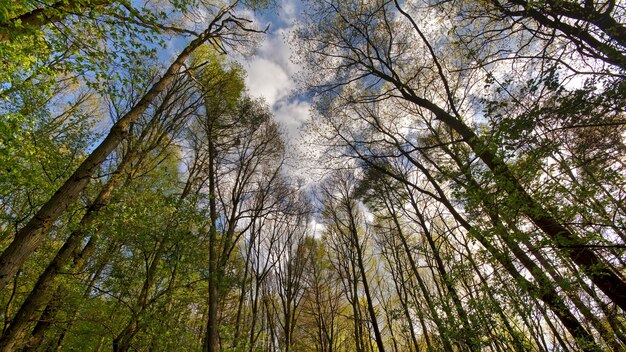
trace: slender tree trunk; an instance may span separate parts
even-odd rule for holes
[[[113,191],[121,184],[128,169],[134,160],[137,153],[131,151],[124,156],[120,164],[104,186],[79,223],[79,228],[72,232],[46,269],[39,277],[37,282],[15,316],[9,329],[5,331],[0,339],[0,351],[13,351],[23,346],[31,320],[37,320],[37,313],[41,306],[46,305],[52,298],[59,285],[56,279],[62,269],[70,262],[72,255],[77,255],[80,246],[87,235],[86,229],[93,221],[99,211],[109,203]],[[73,263],[72,270],[82,267],[85,260]]]
[[[594,339],[580,324],[580,323],[563,302],[554,289],[547,290],[543,287],[539,288],[522,276],[508,256],[504,255],[497,249],[493,245],[488,239],[483,236],[480,229],[474,229],[472,225],[462,216],[457,212],[456,208],[452,205],[443,191],[437,182],[426,168],[409,155],[405,155],[424,175],[435,189],[440,201],[450,212],[457,222],[478,240],[511,275],[521,287],[525,287],[532,296],[540,299],[545,302],[568,330],[580,343],[580,348],[585,351],[596,351],[595,347],[588,345],[593,343]],[[498,233],[499,237],[513,250],[515,254],[536,278],[541,278],[543,272],[537,268],[536,264],[519,248],[508,233],[505,233],[503,225],[499,225],[491,209],[487,203],[486,209],[494,222],[494,228]],[[552,287],[550,281],[541,281],[542,286],[545,283],[548,287]],[[485,197],[481,198],[486,201]]]
[[[435,305],[430,296],[430,294],[418,270],[417,265],[413,256],[413,252],[410,248],[403,230],[399,222],[397,213],[390,203],[385,199],[386,206],[390,213],[403,248],[406,254],[411,270],[417,281],[427,306],[435,323],[439,330],[444,349],[451,351],[452,347],[448,337],[447,329],[435,308]],[[424,330],[425,335],[429,333],[427,330]]]
[[[515,330],[509,322],[509,319],[506,315],[498,299],[494,296],[486,278],[485,278],[473,257],[472,252],[467,245],[465,247],[468,254],[468,259],[472,268],[479,279],[482,287],[501,320],[505,327],[511,338],[511,342],[517,352],[527,351],[522,344],[525,339],[522,333]]]
[[[395,245],[394,241],[391,250],[384,250],[383,253],[387,258],[388,262],[392,263],[395,262],[395,268],[390,269],[394,286],[401,307],[409,328],[410,340],[409,345],[411,350],[419,350],[419,344],[415,332],[415,328],[413,320],[414,317],[409,310],[409,298],[407,285],[410,284],[405,274],[405,264],[403,259],[402,259],[400,250]],[[422,325],[428,352],[432,350],[429,338],[424,325]],[[423,314],[421,310],[417,310],[416,313],[420,322],[423,322]],[[395,218],[395,213],[393,209],[390,212],[391,217]],[[396,233],[391,233],[390,236],[396,237]]]
[[[210,214],[209,235],[209,254],[208,258],[209,262],[208,293],[208,313],[206,327],[205,343],[203,348],[203,352],[216,352],[218,347],[217,332],[217,323],[218,283],[218,270],[217,265],[218,261],[217,254],[217,190],[216,163],[215,165],[217,154],[214,138],[214,127],[215,121],[209,121],[208,125],[209,129],[207,132],[208,137],[209,159],[208,163],[209,197],[209,210]],[[206,119],[212,119],[208,115]]]
[[[359,239],[359,236],[357,230],[357,225],[354,218],[354,211],[352,202],[348,199],[343,200],[346,204],[346,214],[349,218],[349,237],[352,246],[356,252],[356,262],[357,268],[360,273],[360,278],[362,282],[365,296],[366,296],[367,308],[370,318],[377,346],[380,352],[384,352],[384,344],[377,320],[370,288],[365,265],[363,257],[363,249]]]
[[[246,252],[246,258],[245,262],[244,273],[240,287],[240,292],[238,301],[236,317],[235,324],[235,329],[233,341],[232,346],[233,350],[238,344],[240,335],[241,327],[241,317],[247,291],[247,283],[248,279],[249,269],[251,254],[254,238],[252,238]]]
[[[357,278],[355,271],[355,267],[354,260],[350,260],[350,268],[347,269],[347,275],[349,294],[347,291],[346,294],[352,297],[348,299],[352,309],[353,319],[352,317],[354,334],[355,344],[355,350],[358,352],[365,352],[365,349],[363,345],[363,340],[361,311],[359,301],[358,295]]]
[[[623,349],[623,345],[621,345],[615,335],[609,329],[582,301],[578,293],[571,291],[567,286],[566,280],[553,266],[543,254],[538,250],[533,248],[532,244],[527,239],[522,242],[526,247],[529,250],[555,282],[567,296],[576,308],[599,334],[611,349],[617,351]],[[607,320],[612,318],[606,317]]]
[[[285,325],[283,331],[284,334],[285,352],[289,352],[292,343],[291,340],[291,334],[292,330],[291,325],[291,313],[289,309],[287,309],[284,316],[285,320]]]
[[[58,306],[60,302],[55,300],[57,296],[61,299],[62,291],[58,288],[52,300],[45,308],[41,320],[37,322],[32,335],[24,352],[31,351],[36,351],[39,346],[43,343],[45,335],[52,325],[52,321],[59,307]],[[110,256],[117,250],[117,243],[111,243],[105,251],[103,258],[95,267],[95,269],[82,295],[83,302],[87,300],[92,293],[93,288],[101,276],[105,268],[109,261]],[[73,306],[68,314],[68,320],[61,329],[54,347],[50,346],[53,351],[59,351],[64,341],[68,331],[72,328],[80,309],[80,305]],[[89,258],[95,250],[95,245],[98,240],[96,237],[92,237],[79,256],[81,258]],[[48,318],[45,321],[43,318],[44,316]]]
[[[545,274],[519,246],[508,234],[501,234],[500,236],[505,244],[510,248],[515,255],[530,272],[540,286],[545,290],[549,291],[552,296],[557,297],[556,290],[551,280]],[[480,191],[483,195],[480,199],[495,229],[503,229],[507,227],[502,223],[499,216],[495,212],[496,206],[491,203],[490,199],[481,188],[477,181],[473,177],[468,169],[464,174],[471,188],[475,190]],[[593,338],[586,331],[579,322],[574,323],[571,321],[575,318],[568,308],[557,308],[546,302],[551,310],[559,309],[560,313],[571,317],[566,319],[571,323],[563,323],[572,335],[586,340],[580,341],[583,345],[593,344]],[[463,169],[462,163],[456,155],[445,146],[444,151],[451,156],[458,166]],[[587,307],[574,297],[580,304],[578,308],[584,314],[589,311]],[[513,233],[521,233],[517,228],[515,224],[508,224],[508,227],[514,230]],[[528,239],[522,235],[522,241],[528,245]],[[564,292],[568,293],[565,287],[561,287]],[[553,276],[556,272],[548,270]],[[541,264],[542,258],[538,257]],[[572,294],[567,295],[572,299]],[[542,261],[545,267],[545,260]],[[590,345],[585,348],[592,348]],[[611,344],[615,341],[607,343]],[[502,230],[497,231],[502,233]]]
[[[394,82],[405,98],[410,101],[433,112],[437,118],[464,138],[465,141],[481,160],[487,165],[501,185],[500,186],[508,192],[510,197],[523,204],[521,211],[560,247],[563,254],[577,264],[580,268],[613,302],[626,311],[626,283],[613,271],[611,267],[595,254],[590,248],[586,247],[584,241],[566,228],[544,208],[531,197],[510,170],[508,166],[464,123],[428,100],[418,97],[410,88],[390,77],[390,82]]]
[[[140,322],[143,313],[148,307],[150,290],[154,283],[159,263],[166,248],[166,241],[162,239],[159,243],[146,273],[146,277],[136,303],[130,319],[127,323],[124,328],[113,340],[113,352],[127,352],[131,347],[132,338],[141,330]]]
[[[431,232],[422,213],[419,209],[418,205],[411,192],[410,200],[414,210],[419,220],[419,224],[428,243],[435,262],[438,273],[442,280],[445,287],[453,302],[455,308],[460,318],[463,325],[461,329],[464,341],[472,351],[480,351],[480,344],[476,340],[474,335],[475,335],[466,312],[464,308],[454,285],[454,279],[450,277],[439,254],[439,250],[433,239]]]
[[[251,324],[249,338],[249,345],[248,347],[250,352],[254,352],[254,348],[257,339],[256,326],[258,318],[258,313],[259,299],[261,287],[261,283],[258,273],[255,278],[255,285],[254,294],[252,298],[251,317],[250,316]]]
[[[396,6],[403,16],[409,20],[430,51],[432,58],[444,85],[454,114],[449,113],[431,101],[421,97],[408,85],[400,80],[400,76],[381,71],[375,67],[365,64],[365,69],[369,70],[372,74],[392,84],[406,101],[410,102],[433,113],[437,119],[461,136],[465,142],[482,162],[490,169],[499,185],[508,194],[511,201],[523,204],[520,210],[560,248],[563,255],[570,258],[611,300],[626,312],[626,284],[613,269],[610,265],[597,256],[595,252],[586,246],[585,241],[567,228],[554,216],[530,195],[503,160],[467,125],[462,121],[454,105],[452,94],[449,89],[447,80],[432,47],[410,15],[402,10],[398,2],[394,1]]]
[[[18,285],[20,274],[19,270],[14,276],[12,282],[12,290],[4,309],[3,325],[2,334],[4,334],[10,326],[13,307],[13,303],[16,296]]]
[[[24,352],[36,350],[42,343],[46,333],[53,324],[56,315],[60,308],[66,288],[62,284],[56,284],[57,288],[51,297],[36,324],[25,348]],[[77,273],[84,269],[87,263],[87,259],[91,257],[96,248],[96,245],[99,241],[99,234],[94,233],[80,253],[73,253],[74,260],[71,267],[71,272]],[[82,298],[88,297],[95,282],[100,276],[106,261],[102,261],[104,262],[98,266],[88,284]],[[78,307],[74,307],[70,310],[69,321],[66,326],[71,326],[75,315],[78,311]]]
[[[158,243],[151,262],[146,271],[146,277],[132,313],[130,319],[127,323],[124,328],[113,340],[113,348],[114,352],[125,352],[130,349],[132,340],[141,329],[141,320],[143,312],[147,309],[150,303],[149,297],[151,289],[155,282],[159,264],[167,248],[168,241],[165,238],[158,242]],[[176,213],[169,218],[164,233],[169,233],[176,222]],[[183,190],[177,201],[179,206],[189,194],[188,190]],[[189,175],[190,179],[194,175]]]

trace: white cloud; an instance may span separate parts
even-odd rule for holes
[[[309,119],[310,104],[308,102],[293,100],[295,101],[289,101],[285,100],[280,102],[273,107],[274,118],[284,129],[286,134],[287,142],[294,142],[294,139],[298,139],[301,126]]]
[[[263,97],[269,105],[273,113],[275,121],[280,125],[284,135],[290,161],[286,166],[289,173],[308,179],[312,174],[304,159],[308,159],[309,145],[303,141],[301,130],[303,126],[310,118],[310,112],[311,104],[302,97],[296,89],[297,85],[295,78],[301,68],[291,61],[293,50],[287,40],[299,11],[299,0],[288,0],[281,3],[278,16],[272,19],[264,18],[273,22],[269,32],[258,46],[253,55],[243,62],[247,72],[246,83],[250,95],[254,97]]]
[[[297,10],[297,5],[295,1],[283,1],[280,6],[279,14],[280,18],[287,22],[292,20],[295,19]]]
[[[268,33],[264,40],[259,46],[254,55],[244,63],[247,71],[246,84],[250,95],[256,97],[263,97],[271,107],[276,121],[281,125],[289,142],[291,142],[298,137],[300,128],[309,118],[310,104],[297,96],[295,77],[299,70],[298,66],[291,61],[292,49],[285,39],[290,32],[291,28],[275,28]],[[284,12],[286,17],[295,15],[296,7],[289,7],[289,3],[280,10]]]
[[[286,40],[290,33],[291,29],[280,28],[272,31],[267,37],[258,50],[257,55],[275,62],[283,68],[289,75],[294,75],[298,72],[299,67],[291,61],[291,56],[293,51],[290,45]]]
[[[264,58],[257,57],[247,63],[246,67],[247,73],[246,82],[249,92],[252,96],[265,98],[269,105],[273,107],[279,100],[284,98],[289,95],[294,87],[293,80],[283,68],[277,63]]]

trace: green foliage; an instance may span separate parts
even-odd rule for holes
[[[418,3],[378,1],[314,2],[293,36],[302,43],[297,53],[312,71],[303,83],[316,92],[314,124],[321,136],[332,171],[316,190],[320,199],[312,201],[282,167],[288,151],[268,104],[247,95],[244,68],[210,44],[201,46],[184,64],[174,82],[149,103],[119,147],[109,155],[78,200],[54,223],[42,244],[0,295],[4,340],[40,277],[73,232],[82,234],[45,294],[52,296],[29,316],[19,344],[54,350],[106,350],[198,351],[205,346],[208,322],[217,325],[219,346],[226,351],[304,351],[437,350],[547,351],[552,350],[619,350],[626,346],[624,312],[599,283],[610,279],[619,285],[624,276],[624,174],[626,86],[620,68],[620,34],[567,12],[579,3],[456,1]],[[224,3],[190,0],[136,2],[88,0],[18,1],[0,5],[0,245],[7,247],[16,232],[87,157],[110,124],[130,110],[161,75],[164,47],[194,37],[193,16],[216,13]],[[621,6],[602,15],[606,22],[624,15]],[[244,6],[262,9],[272,1],[243,1]],[[29,337],[35,326],[45,332],[40,343]],[[579,21],[589,26],[567,33],[567,24]],[[211,33],[220,45],[239,35],[229,31],[227,39]],[[239,17],[230,17],[224,25],[243,24]],[[209,305],[218,309],[215,321],[208,316]],[[35,20],[26,16],[30,10],[43,11]],[[586,32],[602,44],[593,48]],[[564,21],[545,22],[540,15]],[[588,266],[580,258],[598,259]],[[312,221],[312,206],[321,208]],[[104,185],[113,185],[109,199]]]
[[[9,211],[3,212],[2,221],[3,225],[12,228],[28,217],[30,213],[46,200],[66,178],[68,170],[73,170],[84,157],[88,148],[99,136],[93,132],[94,125],[99,121],[93,94],[71,82],[58,85],[55,90],[63,92],[52,99],[35,87],[30,87],[22,96],[19,112],[6,112],[0,120],[0,130],[2,137],[0,144],[0,198]]]

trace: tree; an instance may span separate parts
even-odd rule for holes
[[[185,114],[189,114],[189,109],[178,109],[171,103],[176,100],[178,104],[190,103],[188,99],[180,96],[180,92],[184,91],[186,82],[177,81],[173,84],[158,105],[151,109],[153,116],[147,119],[144,127],[136,138],[131,137],[128,149],[123,155],[119,164],[83,216],[78,225],[80,229],[72,232],[45,271],[39,278],[35,286],[12,321],[10,328],[5,332],[0,340],[0,348],[15,349],[14,342],[19,346],[24,329],[29,321],[36,320],[35,313],[41,305],[48,304],[58,286],[53,283],[61,270],[70,262],[75,271],[80,271],[90,256],[87,252],[81,250],[80,246],[88,235],[87,230],[100,210],[111,201],[112,194],[130,180],[127,174],[132,174],[144,164],[150,165],[149,156],[155,149],[166,148],[180,130],[182,122],[186,120]],[[90,237],[89,241],[97,241],[97,234]],[[133,128],[139,129],[138,123]]]
[[[416,191],[444,206],[454,219],[449,228],[462,227],[488,251],[532,296],[545,302],[572,335],[578,337],[578,348],[594,350],[595,338],[587,329],[596,329],[606,344],[614,346],[615,336],[598,324],[588,328],[587,321],[593,321],[584,306],[600,308],[589,301],[583,304],[573,295],[563,298],[559,292],[576,292],[585,296],[589,293],[585,280],[566,283],[554,276],[545,275],[545,256],[558,263],[569,263],[559,271],[586,275],[619,307],[622,297],[616,287],[623,284],[618,256],[593,245],[599,241],[612,248],[614,236],[612,221],[608,220],[604,232],[607,237],[597,238],[593,226],[570,226],[575,216],[591,217],[567,194],[541,187],[542,175],[555,176],[541,168],[569,141],[542,136],[550,127],[572,131],[596,128],[586,121],[604,110],[609,121],[623,115],[615,104],[597,97],[594,88],[568,90],[560,84],[558,69],[538,71],[543,77],[522,73],[521,80],[502,83],[494,64],[468,68],[449,47],[431,44],[456,40],[438,37],[437,30],[418,20],[397,3],[373,1],[350,4],[327,2],[313,7],[312,16],[322,24],[303,28],[295,37],[302,41],[302,59],[318,68],[307,81],[321,93],[317,108],[325,129],[321,131],[333,147],[334,156],[358,159],[359,166],[380,172],[405,185],[409,191],[405,199],[410,204],[410,194]],[[482,96],[474,87],[484,83],[497,85],[495,99],[475,99],[473,95]],[[533,67],[544,63],[543,58],[513,57],[503,58]],[[613,150],[597,147],[598,159],[614,163]],[[609,137],[621,129],[620,122],[601,127]],[[551,249],[532,257],[524,252],[546,244]],[[526,281],[515,266],[521,264],[538,284]],[[588,110],[568,109],[581,101],[593,101]],[[452,34],[469,36],[468,28],[452,26]],[[459,312],[466,309],[453,298],[451,307]],[[438,270],[444,287],[450,281],[444,271]],[[418,214],[410,212],[401,214],[420,223]],[[497,58],[497,46],[490,55],[489,60]],[[488,122],[471,124],[465,121],[479,121],[484,117]],[[578,195],[575,201],[590,202]],[[604,185],[612,184],[611,177],[607,177]],[[580,307],[575,310],[568,308],[569,304]],[[429,205],[425,208],[430,213],[434,207]],[[589,318],[578,317],[578,311]],[[550,287],[547,292],[538,287]],[[502,138],[492,138],[502,133]]]
[[[232,30],[232,28],[244,28],[242,21],[231,17],[227,17],[233,6],[220,10],[208,27],[200,36],[190,42],[159,80],[152,86],[137,104],[114,124],[106,138],[99,145],[81,164],[68,179],[28,222],[16,233],[15,238],[0,256],[0,289],[4,288],[8,281],[36,248],[54,222],[79,196],[82,190],[86,187],[91,176],[95,170],[105,159],[127,136],[131,124],[136,121],[147,108],[150,103],[171,83],[190,54],[201,45],[208,41],[213,41],[225,31]]]
[[[618,306],[624,307],[623,288],[624,282],[613,266],[609,264],[595,251],[586,245],[586,236],[582,236],[563,225],[563,214],[555,214],[530,194],[527,188],[502,156],[502,152],[484,136],[476,133],[465,121],[463,114],[469,108],[461,104],[463,97],[457,97],[454,90],[472,82],[462,80],[464,76],[457,77],[446,73],[453,67],[442,64],[436,50],[414,18],[396,3],[363,2],[360,7],[331,3],[325,3],[316,8],[316,18],[324,25],[302,29],[298,36],[309,54],[304,56],[320,68],[317,72],[324,72],[324,80],[310,80],[321,84],[324,89],[330,89],[346,98],[338,104],[356,104],[387,99],[400,99],[410,104],[410,109],[418,110],[420,114],[429,115],[443,124],[448,132],[462,140],[490,172],[493,180],[509,202],[519,210],[559,248],[561,254],[573,262]],[[442,88],[443,95],[426,93],[420,82],[433,82]],[[429,62],[434,71],[423,72],[418,69],[422,62]],[[400,14],[399,20],[392,20],[392,10]],[[416,40],[422,46],[410,46]],[[417,58],[418,53],[423,53],[422,59]],[[364,82],[362,89],[357,85]],[[424,77],[420,81],[415,77]]]
[[[287,166],[291,153],[267,103],[248,94],[243,67],[225,52],[246,46],[257,30],[242,14],[265,1],[218,3],[201,1],[147,2],[84,0],[30,2],[18,0],[0,7],[0,56],[6,67],[0,74],[0,240],[5,253],[0,254],[0,350],[235,351],[519,351],[586,351],[619,350],[626,348],[626,321],[624,316],[626,259],[624,143],[624,6],[617,2],[493,0],[411,1],[374,0],[309,2],[292,38],[297,46],[296,58],[304,67],[301,89],[310,92],[313,108],[306,148],[318,148],[327,175],[315,180],[298,179]],[[187,44],[173,61],[158,52],[165,39]]]
[[[373,291],[370,287],[371,283],[367,276],[368,272],[367,263],[365,259],[365,244],[368,238],[360,234],[363,224],[363,219],[354,195],[355,179],[347,172],[338,174],[330,180],[328,186],[322,188],[325,205],[325,212],[328,219],[329,235],[334,244],[333,249],[337,254],[337,265],[342,269],[342,277],[348,298],[353,307],[355,327],[355,339],[357,351],[363,351],[367,347],[363,345],[366,341],[362,331],[359,292],[361,284],[366,300],[366,309],[374,334],[375,341],[379,351],[384,351],[385,343],[382,336],[374,306]]]

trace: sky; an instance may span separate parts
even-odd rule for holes
[[[306,142],[306,137],[301,130],[305,122],[309,120],[311,104],[301,92],[296,81],[296,76],[301,68],[290,60],[294,50],[288,41],[289,33],[294,27],[303,6],[299,0],[277,1],[277,7],[264,13],[258,14],[254,17],[260,28],[264,28],[269,24],[270,28],[254,53],[242,61],[247,72],[246,85],[250,95],[259,98],[264,98],[271,108],[275,121],[282,127],[287,148],[286,172],[299,178],[307,184],[306,188],[311,189],[322,177],[323,172],[313,159],[304,159],[303,155],[310,155],[311,145]],[[324,226],[313,217],[310,224],[314,236],[318,237],[323,232]]]
[[[252,19],[256,28],[263,29],[269,25],[269,29],[265,35],[259,36],[260,40],[252,53],[243,55],[236,50],[227,52],[230,58],[242,64],[247,71],[246,85],[251,96],[258,98],[264,98],[271,108],[275,119],[282,128],[287,144],[297,144],[300,137],[299,129],[308,118],[310,105],[304,97],[293,94],[296,90],[295,76],[298,71],[298,66],[291,62],[292,48],[288,42],[288,37],[303,6],[300,0],[275,1],[275,5],[266,10],[253,13],[244,9],[241,17]],[[167,50],[162,53],[161,59],[167,61],[176,56],[187,43],[188,39],[176,36],[170,39],[166,45]],[[212,14],[207,16],[206,11],[200,10],[192,15],[182,20],[187,21],[186,26],[198,31],[205,30],[206,18],[212,18]]]
[[[272,111],[275,121],[281,126],[287,151],[287,159],[285,165],[285,172],[298,178],[310,187],[323,177],[325,168],[320,165],[316,159],[318,153],[312,151],[317,150],[303,131],[304,123],[310,119],[311,100],[302,93],[302,88],[298,86],[296,77],[301,68],[290,60],[294,50],[289,41],[289,34],[296,26],[304,5],[301,0],[278,1],[275,7],[264,12],[254,14],[254,19],[259,28],[264,28],[269,24],[269,31],[262,38],[253,54],[239,60],[247,71],[246,82],[248,94],[254,97],[265,99]]]
[[[275,8],[256,15],[256,20],[260,28],[264,28],[269,24],[269,30],[260,43],[254,54],[244,59],[243,64],[247,72],[246,83],[250,95],[264,98],[271,108],[275,119],[283,127],[287,144],[298,144],[300,137],[299,129],[309,116],[310,103],[302,96],[297,95],[297,85],[295,77],[299,69],[290,59],[293,51],[291,46],[288,42],[288,35],[294,27],[301,5],[297,0],[279,1]]]
[[[304,160],[303,155],[311,156],[310,143],[305,142],[305,137],[301,131],[304,123],[309,120],[311,104],[298,88],[296,77],[300,68],[290,60],[294,49],[288,42],[290,32],[295,28],[296,22],[304,6],[301,0],[281,0],[267,10],[254,12],[243,10],[240,16],[252,20],[256,28],[263,29],[270,25],[267,33],[259,36],[256,48],[252,50],[229,50],[228,54],[231,59],[243,65],[246,71],[246,87],[250,96],[264,99],[270,107],[275,121],[280,125],[287,151],[286,173],[303,179],[305,183],[321,178],[313,175],[312,170],[319,168],[311,158]],[[187,43],[188,38],[173,37],[166,44],[167,49],[162,55],[161,60],[170,61]],[[185,19],[186,25],[197,31],[205,30],[207,11],[200,11]]]

